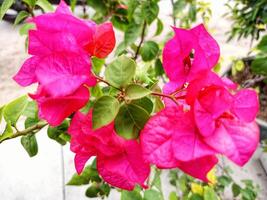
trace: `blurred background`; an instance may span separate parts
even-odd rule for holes
[[[176,17],[176,26],[190,27],[196,24],[204,22],[209,31],[219,44],[221,49],[221,57],[220,62],[216,69],[221,75],[226,75],[243,86],[255,88],[260,93],[261,111],[258,118],[258,122],[261,126],[261,144],[249,163],[242,169],[233,165],[225,159],[221,159],[221,164],[231,167],[231,176],[245,188],[250,186],[250,180],[253,184],[252,191],[257,193],[256,197],[247,190],[248,195],[242,195],[237,198],[233,197],[231,187],[227,188],[227,178],[220,180],[225,188],[222,199],[240,199],[244,200],[257,199],[263,200],[267,199],[267,178],[266,173],[267,169],[266,142],[267,135],[266,131],[267,111],[267,88],[266,84],[267,68],[267,37],[265,37],[267,20],[267,2],[263,0],[219,0],[191,1],[181,0],[177,1],[161,0],[159,4],[160,11],[158,17],[164,25],[163,33],[157,36],[152,35],[158,27],[156,20],[152,25],[146,37],[164,43],[170,31]],[[37,156],[30,158],[20,144],[20,140],[16,139],[0,144],[0,200],[57,200],[62,199],[66,200],[89,199],[84,194],[89,185],[79,186],[70,186],[66,184],[75,172],[73,160],[74,154],[69,151],[69,144],[62,146],[48,138],[44,128],[37,136],[39,151]],[[17,85],[12,78],[27,57],[25,42],[26,37],[23,33],[23,22],[15,22],[19,25],[13,25],[19,12],[28,8],[20,1],[16,1],[16,4],[11,7],[0,23],[0,105],[5,104],[15,98],[35,90],[35,86],[24,88]],[[95,14],[97,10],[88,0],[88,4],[83,2],[76,2],[75,12],[77,16],[89,17],[101,21],[103,16]],[[163,172],[162,186],[167,199],[170,192],[174,190],[169,182],[168,173]],[[116,29],[117,46],[123,39],[124,33]],[[108,199],[116,200],[121,197],[113,189]],[[42,13],[42,8],[33,12],[37,14]],[[172,14],[173,8],[175,2],[175,16]]]

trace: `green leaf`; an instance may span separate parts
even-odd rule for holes
[[[164,71],[162,63],[160,59],[158,58],[155,63],[155,75],[158,76],[162,76],[164,73]]]
[[[236,197],[240,194],[241,190],[241,187],[235,183],[233,183],[232,188],[232,192],[234,197]]]
[[[21,0],[32,8],[34,8],[35,4],[36,4],[36,0]]]
[[[123,87],[125,86],[131,81],[135,74],[136,69],[136,65],[135,61],[123,55],[119,57],[110,64],[109,65],[106,70],[105,73],[106,80],[112,85],[116,87]]]
[[[153,110],[153,105],[154,107],[153,103],[150,98],[146,97],[143,98],[131,101],[131,104],[134,104],[143,108],[150,114],[151,114]]]
[[[140,36],[141,32],[141,25],[136,23],[133,21],[127,26],[127,30],[126,28],[124,38],[124,43],[126,47],[131,44],[135,42],[138,37]]]
[[[16,0],[4,0],[2,3],[0,10],[0,19],[1,21],[7,11],[12,5],[15,1]]]
[[[32,126],[38,123],[39,121],[39,119],[37,118],[27,118],[24,123],[25,128],[31,127]]]
[[[157,29],[154,36],[157,36],[161,34],[163,30],[164,26],[161,20],[158,18],[157,21]]]
[[[160,111],[165,107],[163,102],[162,101],[159,97],[155,97],[154,110],[155,114],[156,113]]]
[[[203,197],[201,195],[197,194],[192,194],[189,199],[190,200],[203,200]],[[214,200],[215,200],[215,199],[214,198]]]
[[[32,101],[28,102],[28,103],[23,113],[23,115],[29,118],[38,118],[38,110],[37,103],[35,101]]]
[[[121,200],[142,200],[142,196],[141,196],[140,192],[136,191],[137,190],[129,191],[123,190],[121,193]]]
[[[145,88],[140,85],[135,84],[131,84],[127,86],[125,91],[126,99],[134,100],[135,99],[139,99],[144,97],[150,94],[152,92],[149,89]]]
[[[263,75],[267,75],[267,57],[263,57],[265,58],[256,58],[252,63],[251,68],[253,73]]]
[[[161,195],[158,191],[151,189],[147,190],[145,190],[144,195],[144,199],[142,200],[161,200],[162,198],[161,199]]]
[[[100,86],[99,85],[100,84],[95,85],[94,87],[90,87],[90,92],[91,96],[96,97],[97,98],[102,96],[103,94],[103,93]]]
[[[219,200],[218,196],[217,195],[213,189],[211,187],[205,186],[204,189],[204,200]]]
[[[34,134],[28,134],[30,135],[22,136],[21,139],[21,143],[24,148],[27,152],[30,157],[32,157],[36,155],[37,155],[38,151],[38,146],[36,138]]]
[[[104,66],[105,60],[106,59],[101,59],[93,56],[92,58],[91,56],[92,66],[93,72],[98,75],[100,74],[98,73],[100,73],[103,66]]]
[[[230,177],[226,176],[222,175],[224,176],[220,176],[218,179],[218,182],[225,187],[226,187],[231,184],[232,180]]]
[[[103,126],[108,124],[113,121],[117,114],[119,110],[120,105],[119,101],[115,98],[110,96],[102,96],[96,101],[93,107],[93,120],[92,118],[93,124],[93,129],[97,129]]]
[[[13,130],[10,122],[7,122],[4,132],[3,132],[1,136],[0,134],[0,143],[5,139],[10,137],[11,135],[12,137],[13,131]]]
[[[29,13],[25,11],[20,11],[15,20],[14,24],[17,25],[18,24],[23,20],[29,16]]]
[[[28,31],[34,29],[35,28],[35,24],[31,23],[25,23],[27,24],[23,24],[20,29],[19,32],[19,33],[21,36],[26,35],[28,35]]]
[[[70,0],[71,11],[74,13],[77,2],[77,0]]]
[[[266,35],[264,36],[263,36],[261,40],[257,46],[257,48],[261,51],[266,53],[267,51],[267,35]]]
[[[40,6],[45,12],[49,12],[54,11],[54,9],[50,2],[46,0],[37,0],[36,5]]]
[[[99,192],[100,192],[100,190],[97,185],[93,185],[88,188],[87,189],[85,193],[86,196],[90,198],[92,198],[97,197]]]
[[[2,121],[3,111],[4,107],[3,105],[0,109],[0,125]]]
[[[147,111],[143,108],[134,104],[126,104],[122,106],[121,107],[117,116],[115,119],[115,127],[117,134],[125,138],[126,139],[130,139],[137,138],[139,134],[139,131],[142,129],[149,118],[149,115]]]
[[[61,125],[54,127],[49,126],[47,132],[47,134],[49,138],[54,140],[60,144],[65,146],[66,142],[62,137],[61,135],[67,132],[69,126],[69,122],[66,120],[64,120]]]
[[[144,18],[148,24],[151,24],[157,17],[159,12],[159,8],[157,4],[157,2],[150,0],[148,0],[144,2],[142,6],[142,13]]]
[[[161,170],[157,169],[155,171],[154,177],[151,183],[151,187],[155,186],[159,191],[162,191],[161,176],[160,178],[161,174]]]
[[[140,52],[143,60],[146,61],[150,61],[154,59],[157,55],[159,51],[159,47],[157,43],[153,41],[149,41],[145,42],[141,48],[141,51]]]
[[[14,126],[19,118],[22,114],[26,108],[28,103],[28,98],[26,95],[21,97],[17,99],[16,99],[5,106],[3,110],[3,115],[6,122],[8,122],[10,121],[12,126]]]
[[[72,176],[71,180],[66,184],[69,185],[75,185],[77,186],[82,185],[86,185],[91,181],[97,182],[101,182],[101,179],[98,174],[97,169],[96,170],[93,166],[93,164],[90,165],[85,167],[82,173],[79,175],[76,173]]]
[[[175,192],[174,191],[170,193],[169,196],[169,200],[178,200],[178,198]]]

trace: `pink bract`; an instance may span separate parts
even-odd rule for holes
[[[166,44],[163,51],[163,63],[164,69],[166,73],[170,80],[175,82],[182,86],[186,82],[193,80],[197,76],[199,72],[210,70],[211,68],[215,66],[219,58],[220,52],[219,47],[217,43],[209,34],[206,30],[203,24],[201,24],[189,30],[177,28],[174,27],[175,36],[170,40]]]
[[[81,173],[88,159],[92,156],[97,156],[97,169],[104,180],[113,186],[128,190],[133,190],[136,184],[138,184],[145,188],[147,187],[145,183],[150,171],[150,166],[143,161],[140,144],[135,140],[126,140],[118,136],[114,130],[114,124],[112,123],[96,130],[92,130],[92,113],[90,110],[87,115],[77,112],[72,120],[71,124],[68,131],[71,135],[71,149],[75,154],[75,164],[77,172]]]

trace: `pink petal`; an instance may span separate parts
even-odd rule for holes
[[[29,54],[41,56],[42,55],[48,55],[57,52],[74,52],[78,54],[83,53],[82,48],[78,46],[76,39],[72,34],[68,33],[61,32],[49,33],[44,31],[36,30],[30,30],[29,33],[29,45],[28,50]]]
[[[88,154],[76,154],[74,160],[75,164],[75,168],[78,174],[82,174],[81,173],[83,170],[86,163],[89,159],[91,156]]]
[[[36,76],[35,73],[36,68],[39,62],[39,58],[34,56],[27,59],[22,66],[19,71],[13,78],[19,85],[24,86],[24,87],[32,84],[36,82],[37,82]]]
[[[149,119],[141,133],[140,140],[142,148],[143,156],[146,162],[150,162],[160,168],[173,168],[177,166],[177,162],[174,156],[172,145],[172,138],[175,130],[173,122],[175,121],[175,110],[178,110],[174,107],[167,107]]]
[[[234,119],[233,120],[225,119],[221,119],[221,124],[215,131],[213,135],[204,139],[206,143],[216,150],[220,153],[225,155],[234,162],[239,165],[242,166],[249,160],[256,149],[258,145],[259,141],[259,128],[255,122],[247,123],[242,122]]]
[[[61,0],[59,5],[58,6],[56,10],[56,13],[67,14],[71,15],[72,14],[68,6],[65,2],[64,0]]]
[[[108,56],[111,53],[115,46],[115,42],[116,43],[114,31],[111,23],[105,23],[97,26],[95,31],[93,43],[89,43],[86,48],[89,52],[91,56],[95,56],[99,58],[104,58]]]
[[[199,158],[198,159],[186,162],[179,162],[179,163],[178,167],[183,171],[188,174],[203,181],[208,182],[209,182],[208,178],[207,177],[208,172],[218,163],[218,159],[214,156],[210,155],[212,156],[207,156]]]
[[[78,89],[82,84],[94,85],[96,81],[92,76],[90,71],[91,67],[88,58],[84,55],[61,53],[63,54],[55,54],[48,56],[44,57],[39,63],[38,67],[36,70],[36,74],[37,78],[40,83],[49,94],[55,97],[64,96],[68,95],[72,93]]]
[[[85,106],[89,98],[89,90],[86,88],[82,86],[73,94],[65,97],[49,97],[38,95],[32,95],[30,96],[36,100],[37,100],[39,111],[39,116],[41,119],[45,119],[49,124],[53,126],[57,126],[61,124],[63,120],[74,112]]]
[[[249,89],[242,89],[244,90],[240,90],[234,97],[234,100],[232,108],[232,110],[238,118],[245,121],[246,122],[250,122],[254,121],[259,110],[259,102],[257,93],[253,90]]]
[[[103,155],[99,155],[97,159],[97,167],[99,173],[106,182],[114,186],[127,190],[134,190],[135,185],[139,184],[141,186],[145,188],[147,187],[144,182],[145,182],[150,172],[150,166],[143,161],[141,150],[139,144],[135,141],[127,141],[125,144],[125,152],[111,157],[108,157]]]

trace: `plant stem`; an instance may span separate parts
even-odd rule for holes
[[[176,27],[176,19],[174,11],[174,5],[175,7],[174,3],[174,0],[171,0],[172,8],[172,16],[173,22],[173,26]]]
[[[141,46],[144,41],[145,36],[145,32],[147,24],[146,21],[145,21],[143,25],[141,36],[141,39],[137,48],[136,51],[134,58],[134,60],[136,60],[138,56]]]
[[[103,78],[96,75],[95,74],[96,79],[100,82],[102,82],[108,85],[109,86],[110,86],[120,91],[123,91],[121,89],[115,86],[114,86],[107,81],[103,79]]]
[[[0,142],[1,143],[6,140],[13,139],[18,137],[23,136],[30,134],[34,134],[34,131],[39,130],[46,126],[47,124],[48,126],[48,123],[44,121],[41,121],[36,124],[30,127],[29,127],[22,131],[18,131],[10,136],[11,137],[8,137],[4,139]]]
[[[176,100],[175,96],[161,93],[153,92],[150,94],[156,96],[165,97],[170,99],[177,105],[179,105],[177,101]]]

